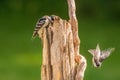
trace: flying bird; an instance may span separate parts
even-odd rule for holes
[[[95,68],[96,67],[101,67],[103,61],[109,57],[110,55],[114,50],[114,48],[109,48],[105,50],[101,51],[99,45],[100,44],[97,44],[96,49],[91,49],[87,51],[92,54],[93,58],[92,57],[92,62]]]

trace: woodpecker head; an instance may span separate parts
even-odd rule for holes
[[[55,15],[51,15],[50,17],[53,22],[55,19]]]
[[[51,24],[52,23],[53,25],[53,21],[55,20],[55,15],[50,15],[52,16],[48,16],[50,17],[48,18]]]

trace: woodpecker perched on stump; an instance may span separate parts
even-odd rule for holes
[[[53,23],[54,19],[54,15],[50,15],[52,16],[43,16],[42,18],[38,19],[37,24],[36,22],[36,27],[34,29],[33,36],[32,34],[32,39],[34,39],[38,34],[38,32],[40,37],[42,40],[43,30],[45,27],[46,29],[48,25],[52,23]]]

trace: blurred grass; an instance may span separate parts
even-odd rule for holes
[[[40,78],[40,65],[42,60],[41,53],[41,44],[39,39],[37,39],[34,41],[31,40],[31,37],[35,24],[33,20],[32,26],[30,20],[26,18],[22,15],[4,15],[6,16],[1,16],[0,21],[0,37],[1,35],[0,43],[1,47],[0,45],[0,80],[39,80]]]
[[[33,1],[23,2],[25,3],[20,2],[19,5],[16,4],[17,2],[13,0],[13,3],[9,1],[10,2],[6,2],[2,1],[7,4],[4,4],[0,3],[3,7],[0,6],[0,57],[0,80],[40,80],[40,68],[42,61],[42,47],[39,38],[36,38],[33,42],[31,39],[32,33],[34,29],[37,19],[42,16],[47,14],[51,14],[53,13],[65,19],[67,19],[68,18],[67,13],[67,9],[66,4],[59,0],[61,4],[63,4],[63,6],[58,5],[58,1],[54,2],[55,5],[49,5],[44,7],[44,4],[52,4],[52,2],[50,1],[44,0],[43,3],[42,3],[36,0],[32,2]],[[78,15],[79,27],[79,35],[81,40],[80,51],[87,59],[88,66],[85,75],[85,80],[94,80],[98,79],[103,80],[119,80],[120,78],[119,73],[120,75],[120,65],[119,60],[120,54],[119,56],[120,50],[120,35],[119,37],[120,31],[120,22],[115,20],[103,19],[107,16],[99,16],[96,20],[95,18],[91,18],[91,15],[84,17],[86,16],[79,16],[79,15],[83,15],[79,12],[79,7],[77,13],[79,13]],[[101,49],[105,49],[111,47],[115,47],[115,52],[105,61],[100,69],[96,69],[92,66],[92,62],[91,60],[92,56],[86,51],[91,48],[95,48],[97,43],[99,43],[101,47]],[[77,7],[82,4],[77,3]],[[41,5],[37,4],[39,2]],[[80,7],[80,10],[82,13],[81,9]]]

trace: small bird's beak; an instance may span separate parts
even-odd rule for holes
[[[101,62],[99,62],[99,60],[94,58],[92,59],[94,67],[98,68],[101,67]]]

